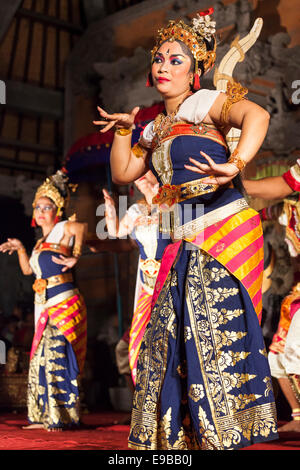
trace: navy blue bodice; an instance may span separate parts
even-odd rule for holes
[[[168,135],[153,149],[151,158],[149,164],[151,170],[159,181],[160,186],[167,184],[174,185],[178,185],[188,182],[198,180],[207,176],[197,173],[185,168],[184,164],[193,165],[189,160],[189,156],[202,163],[207,163],[205,158],[199,153],[202,151],[209,155],[217,164],[226,163],[228,158],[228,150],[226,142],[222,134],[216,129],[211,126],[201,124],[197,126],[188,123],[182,124],[174,124]],[[219,187],[216,191],[179,202],[180,205],[190,204],[192,207],[196,204],[203,204],[203,212],[204,214],[243,197],[241,193],[236,188],[225,185]]]
[[[46,251],[42,251],[37,255],[36,255],[39,266],[40,278],[46,279],[56,275],[70,273],[72,270],[62,271],[65,266],[55,263],[52,259],[53,256],[60,258],[60,254],[55,251],[47,250]],[[74,284],[71,282],[66,282],[54,287],[48,288],[46,294],[48,299],[56,295],[66,291],[71,290],[75,288]]]

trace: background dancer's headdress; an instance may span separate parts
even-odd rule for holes
[[[60,220],[62,210],[66,208],[68,204],[70,196],[70,192],[68,182],[68,177],[62,170],[58,170],[54,175],[47,177],[43,184],[39,186],[36,192],[32,206],[35,208],[37,200],[42,197],[46,197],[50,199],[57,206],[56,222]],[[35,226],[35,222],[33,218],[32,222],[32,226]]]
[[[199,62],[201,62],[205,73],[213,67],[216,57],[216,46],[215,33],[216,22],[211,20],[210,14],[211,15],[215,9],[211,8],[197,14],[197,15],[192,21],[191,25],[188,25],[181,20],[177,22],[173,21],[169,21],[167,27],[163,28],[158,31],[158,35],[156,39],[156,46],[151,50],[152,62],[153,62],[156,53],[161,44],[166,41],[173,41],[178,40],[184,43],[188,48],[195,59],[194,82],[194,89],[200,89]],[[212,50],[209,50],[208,44],[213,40],[213,46]]]

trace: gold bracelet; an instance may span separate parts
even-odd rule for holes
[[[18,254],[25,253],[27,254],[27,252],[25,248],[26,247],[23,247],[17,250],[17,252]]]
[[[300,421],[300,408],[294,408],[293,410],[292,408],[292,413],[291,415],[294,421]]]
[[[82,252],[82,246],[74,246],[73,251],[72,253],[74,257],[79,258],[81,256]]]
[[[132,134],[132,128],[116,128],[115,134],[122,136],[126,136],[130,134]]]
[[[233,153],[230,156],[228,160],[228,163],[234,164],[238,169],[240,171],[241,171],[245,168],[246,164],[246,162],[238,155],[238,151],[236,148]]]
[[[140,158],[144,156],[145,151],[142,146],[138,143],[137,143],[131,148],[133,149],[131,149],[134,154],[137,158]]]

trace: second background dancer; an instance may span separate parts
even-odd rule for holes
[[[115,237],[123,237],[130,236],[137,244],[139,251],[139,261],[138,263],[133,316],[130,328],[125,334],[118,344],[116,350],[117,363],[120,373],[125,375],[132,384],[134,389],[136,382],[136,371],[138,356],[141,344],[146,327],[150,319],[152,297],[156,280],[160,267],[160,263],[164,250],[171,241],[169,237],[163,238],[158,229],[158,214],[157,210],[151,211],[153,209],[152,200],[157,193],[158,187],[158,183],[152,172],[148,171],[145,175],[135,181],[135,185],[144,197],[129,207],[124,217],[119,221],[116,215],[116,210],[114,201],[107,191],[103,190],[105,200],[106,212],[106,222],[109,235]]]

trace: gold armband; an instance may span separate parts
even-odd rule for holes
[[[228,160],[228,163],[234,164],[238,169],[240,171],[241,171],[245,168],[246,164],[246,162],[238,155],[238,151],[236,148],[233,153],[230,156]]]
[[[116,128],[115,133],[118,135],[122,136],[126,136],[130,134],[132,134],[132,128]]]
[[[81,244],[79,247],[79,245],[75,245],[73,249],[73,252],[72,253],[74,257],[79,258],[81,256],[82,252],[82,248]]]
[[[145,151],[143,147],[138,143],[137,143],[131,148],[133,149],[131,149],[134,154],[137,158],[140,158],[144,156],[144,151]]]
[[[226,93],[227,94],[227,98],[224,103],[222,107],[221,114],[221,123],[226,125],[228,122],[229,111],[232,105],[237,102],[242,100],[248,92],[248,89],[243,87],[240,83],[233,81],[228,81]]]

